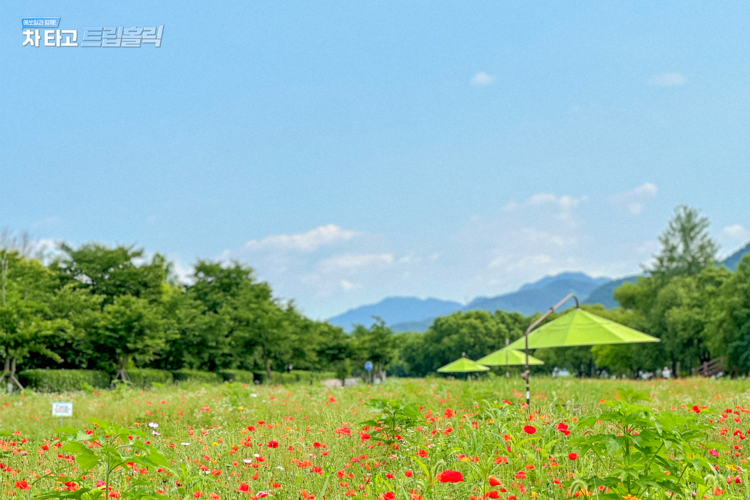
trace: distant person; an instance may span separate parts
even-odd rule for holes
[[[671,372],[670,368],[665,366],[663,370],[662,371],[662,377],[665,379],[670,379],[671,377]]]

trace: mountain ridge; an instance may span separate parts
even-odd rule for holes
[[[498,309],[508,312],[518,312],[527,315],[545,311],[553,304],[569,293],[574,293],[582,304],[601,304],[608,308],[620,306],[613,298],[614,290],[625,282],[635,282],[640,275],[635,275],[612,279],[603,277],[595,278],[581,272],[564,272],[554,275],[544,276],[539,280],[521,285],[516,291],[492,297],[477,297],[465,304],[454,301],[431,298],[423,299],[412,297],[388,297],[375,304],[366,305],[351,309],[328,320],[332,324],[341,326],[349,332],[354,324],[362,324],[369,327],[374,321],[373,316],[381,317],[395,332],[414,331],[426,331],[437,317],[461,311],[483,310],[493,312]],[[736,270],[743,256],[750,253],[750,242],[724,259],[720,263],[725,265],[731,270]]]

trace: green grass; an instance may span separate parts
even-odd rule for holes
[[[707,497],[722,490],[721,498],[746,498],[747,473],[741,471],[748,457],[747,446],[734,431],[748,432],[750,417],[740,409],[750,409],[750,387],[746,380],[714,380],[694,379],[648,382],[532,378],[532,415],[522,408],[524,385],[520,379],[496,378],[481,381],[421,380],[391,380],[379,386],[336,389],[307,385],[259,386],[241,384],[199,385],[190,382],[144,390],[126,388],[57,394],[26,393],[0,397],[0,428],[15,433],[0,442],[4,469],[1,493],[26,498],[58,488],[66,490],[63,482],[76,477],[78,485],[92,487],[102,478],[98,470],[82,474],[68,452],[54,446],[59,420],[51,416],[52,401],[73,401],[74,417],[66,419],[64,425],[91,430],[90,416],[147,432],[144,437],[165,455],[173,471],[184,466],[195,482],[188,494],[218,495],[223,498],[246,498],[251,495],[234,491],[244,482],[255,492],[270,491],[278,498],[300,498],[311,495],[342,498],[347,494],[371,500],[392,491],[396,498],[438,498],[471,498],[497,491],[500,498],[564,498],[583,487],[575,481],[595,473],[603,476],[617,465],[614,458],[597,459],[590,453],[572,462],[566,457],[577,448],[570,441],[585,434],[574,422],[580,417],[600,414],[606,408],[599,400],[615,400],[622,394],[646,393],[648,406],[660,412],[690,416],[709,425],[709,439],[726,448],[718,459],[701,450],[720,470],[706,473]],[[371,398],[399,400],[417,404],[424,418],[418,426],[403,431],[397,447],[362,439],[360,422],[370,419],[373,411],[364,403]],[[165,471],[150,470],[140,476],[169,498],[178,498],[174,476]],[[124,466],[113,475],[114,489],[126,498],[133,472]],[[446,469],[461,471],[464,482],[444,485],[434,478]],[[571,436],[565,437],[553,427],[564,420],[571,426]],[[522,429],[531,422],[539,432],[529,437]],[[501,480],[503,486],[491,487],[488,482],[490,474]],[[29,481],[30,491],[14,487],[18,480]],[[737,408],[738,413],[722,420],[722,411]],[[690,410],[693,405],[710,407],[698,415]],[[740,477],[743,482],[727,485],[727,477]],[[154,436],[148,422],[160,424]],[[39,478],[47,471],[58,478]],[[277,448],[267,447],[270,440],[280,443]],[[523,470],[527,479],[515,478]],[[495,463],[499,456],[509,463]],[[671,498],[653,494],[648,498]],[[596,432],[609,432],[604,425]]]

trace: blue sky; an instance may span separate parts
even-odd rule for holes
[[[320,319],[394,294],[460,300],[508,292],[527,281],[565,270],[612,276],[631,274],[657,250],[656,239],[677,204],[699,206],[712,220],[712,232],[726,255],[750,239],[750,78],[750,2],[737,2],[447,2],[242,2],[220,7],[214,2],[59,2],[1,3],[0,9],[0,227],[29,232],[36,240],[135,244],[167,255],[184,274],[198,257],[242,260],[255,268],[282,298],[294,299],[305,313]],[[62,30],[96,26],[165,26],[162,46],[133,49],[22,47],[20,17],[60,16]]]

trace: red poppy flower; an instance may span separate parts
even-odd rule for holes
[[[372,437],[368,434],[363,432],[361,434],[361,440],[363,441],[368,440]]]
[[[499,479],[494,476],[490,476],[489,479],[489,484],[494,487],[494,486],[498,486],[502,484],[502,483]]]
[[[570,453],[568,456],[569,459],[572,460],[576,460],[578,457],[579,456],[575,453]]]
[[[421,450],[416,454],[419,456],[423,458],[429,457],[428,456],[428,454],[426,450]]]
[[[457,471],[450,470],[446,470],[441,473],[437,476],[438,480],[442,483],[454,483],[463,482],[464,478],[461,472]]]
[[[279,443],[273,440],[269,441],[269,442],[267,446],[270,448],[278,448],[279,444]]]
[[[27,481],[23,480],[20,480],[15,482],[15,487],[22,490],[30,490],[30,487]]]
[[[251,493],[252,491],[251,489],[250,491],[249,485],[245,483],[241,483],[239,487],[234,491],[237,491],[243,493]]]
[[[499,492],[498,492],[495,490],[491,490],[487,493],[487,497],[493,499],[499,499],[500,497]]]
[[[407,470],[404,474],[405,476],[410,478],[411,477],[413,476],[413,472],[411,470]]]
[[[537,429],[533,426],[531,425],[527,425],[523,427],[523,431],[528,434],[532,434],[536,433]]]

